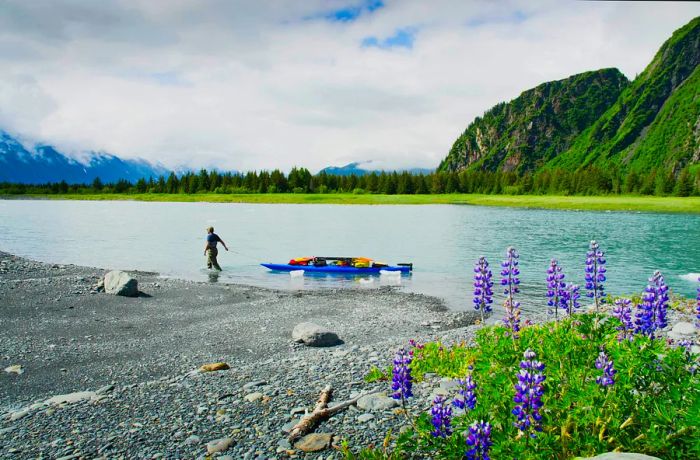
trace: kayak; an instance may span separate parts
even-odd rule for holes
[[[401,265],[397,266],[367,267],[360,268],[349,266],[344,266],[328,265],[324,266],[304,265],[276,264],[264,263],[261,265],[271,270],[280,271],[294,271],[303,270],[307,272],[320,272],[331,273],[354,274],[378,274],[382,271],[386,271],[406,273],[410,273],[412,269],[412,264]]]

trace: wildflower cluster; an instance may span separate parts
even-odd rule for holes
[[[615,383],[614,378],[617,371],[614,368],[613,362],[607,355],[604,351],[601,351],[598,356],[595,362],[595,367],[600,370],[603,370],[603,375],[596,378],[596,383],[603,387],[611,386]]]
[[[621,331],[618,337],[618,341],[628,340],[632,340],[635,327],[632,317],[631,299],[626,298],[615,299],[613,311],[613,316],[617,318],[621,322],[621,326],[617,326],[617,330]]]
[[[698,289],[698,296],[697,298],[698,304],[695,310],[695,318],[698,321],[694,324],[699,328],[700,328],[700,286]],[[700,277],[698,277],[698,281],[700,284]]]
[[[567,284],[564,292],[563,305],[569,316],[570,316],[580,308],[580,301],[579,303],[580,295],[580,287],[577,285],[569,283]]]
[[[642,297],[642,303],[637,305],[637,310],[635,314],[635,333],[646,335],[653,338],[656,330],[661,329],[667,326],[667,321],[666,317],[668,305],[668,287],[665,283],[664,278],[660,272],[656,271],[650,279],[648,284]]]
[[[605,269],[606,260],[603,252],[599,249],[599,245],[594,239],[590,244],[587,254],[585,272],[585,286],[587,291],[587,296],[594,299],[596,310],[597,313],[599,309],[599,304],[605,302],[604,295],[605,297],[604,287],[606,268]]]
[[[476,388],[476,384],[473,379],[471,373],[464,380],[460,379],[458,381],[459,387],[458,396],[454,398],[452,404],[456,407],[461,409],[472,410],[475,408],[477,400],[475,392]]]
[[[505,316],[503,320],[505,326],[511,330],[514,338],[519,337],[520,325],[520,303],[514,300],[514,294],[518,293],[520,281],[519,276],[520,272],[518,266],[519,253],[512,247],[508,247],[506,251],[506,259],[502,262],[501,281],[501,285],[504,286],[504,294],[507,296],[504,304],[506,312]]]
[[[515,384],[515,389],[516,393],[514,399],[516,405],[512,412],[517,418],[515,424],[519,430],[535,438],[535,431],[542,431],[541,422],[542,416],[539,411],[543,404],[541,399],[544,391],[543,383],[546,378],[544,374],[545,366],[542,362],[535,360],[537,354],[529,349],[524,354],[524,358],[520,363],[520,369],[517,377],[519,382]]]
[[[465,454],[465,458],[468,460],[490,460],[489,451],[492,444],[490,437],[491,435],[491,426],[488,422],[480,421],[475,421],[469,428],[466,442],[468,449]]]
[[[412,378],[410,370],[410,365],[412,361],[412,357],[411,353],[402,348],[397,351],[394,360],[394,366],[392,372],[392,389],[394,392],[391,398],[402,400],[404,400],[413,396],[412,389]]]
[[[444,438],[450,436],[452,433],[451,422],[452,410],[450,404],[446,403],[446,397],[439,395],[435,397],[431,411],[432,420],[431,421],[434,428],[432,432],[432,437],[440,437]]]
[[[564,281],[565,276],[556,259],[551,259],[550,265],[547,269],[547,275],[546,279],[547,283],[547,293],[548,301],[547,303],[550,308],[549,312],[554,314],[556,320],[558,316],[557,312],[559,308],[566,310],[566,302],[565,291],[566,285]]]
[[[482,255],[477,262],[474,268],[474,294],[473,303],[476,310],[481,312],[481,319],[483,324],[484,316],[484,312],[488,313],[492,311],[491,306],[493,302],[493,293],[492,289],[493,285],[492,278],[492,273],[489,267],[488,261]]]

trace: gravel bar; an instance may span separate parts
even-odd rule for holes
[[[396,432],[406,423],[405,416],[378,396],[377,407],[350,407],[318,425],[318,440],[330,439],[329,447],[313,453],[287,443],[285,432],[307,411],[311,411],[322,388],[329,383],[334,389],[332,405],[366,392],[390,389],[387,382],[368,384],[362,380],[372,366],[387,367],[396,349],[414,338],[420,341],[438,339],[448,343],[471,340],[475,329],[473,313],[449,311],[439,298],[400,292],[393,288],[304,291],[280,291],[235,284],[201,283],[162,278],[155,273],[129,272],[138,279],[141,296],[133,298],[114,296],[94,289],[108,269],[40,263],[0,252],[0,356],[5,372],[0,372],[0,458],[231,458],[240,459],[303,458],[341,458],[336,448],[345,439],[354,447],[381,445],[389,428]],[[314,348],[292,342],[291,333],[296,323],[314,322],[336,332],[344,343],[336,347]],[[418,386],[412,410],[424,410],[438,382],[429,378]],[[205,363],[226,362],[231,369],[204,373],[195,372]]]

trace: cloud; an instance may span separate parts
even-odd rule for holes
[[[360,1],[249,2],[222,0],[107,0],[99,3],[86,0],[6,0],[0,7],[0,127],[75,152],[86,150],[106,151],[125,157],[142,157],[171,166],[216,166],[222,169],[287,169],[299,164],[314,170],[330,165],[370,159],[397,167],[434,167],[446,154],[455,138],[477,114],[540,83],[603,67],[618,67],[632,79],[649,61],[672,32],[700,13],[700,4],[670,3],[546,2]]]

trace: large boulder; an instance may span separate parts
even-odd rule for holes
[[[337,334],[325,328],[314,323],[304,322],[295,326],[292,333],[292,337],[295,342],[301,342],[308,346],[317,347],[326,347],[338,345],[343,343],[340,339]]]
[[[132,277],[127,273],[122,271],[111,271],[104,276],[104,288],[106,293],[111,294],[130,297],[137,297],[139,294],[138,287],[138,283],[136,279]]]

